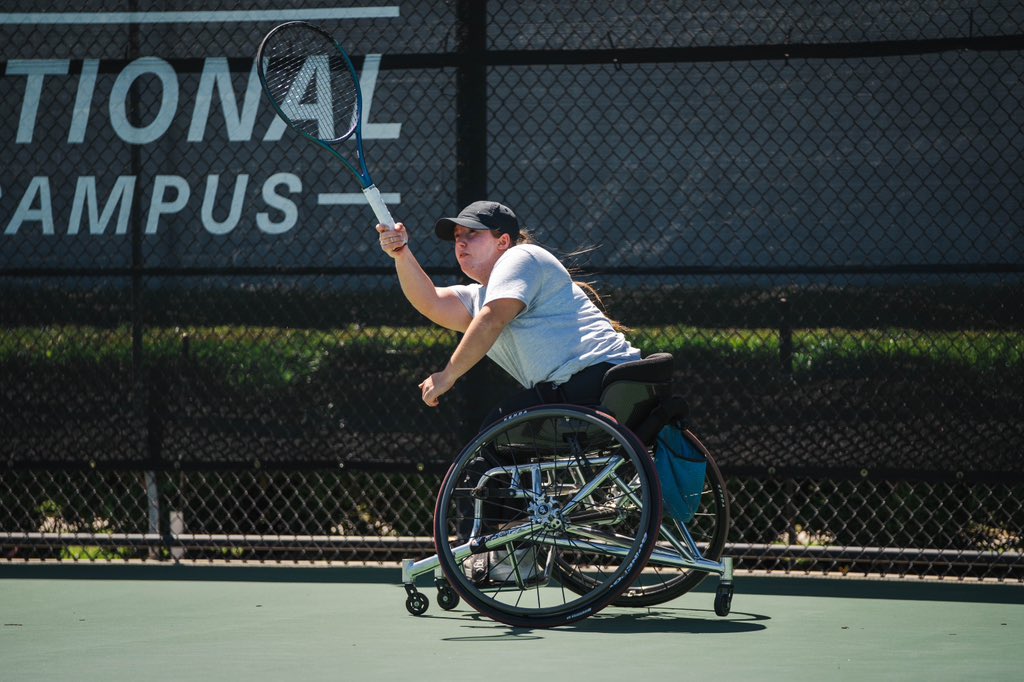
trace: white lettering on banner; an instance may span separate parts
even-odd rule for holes
[[[398,139],[400,135],[401,123],[370,123],[369,118],[376,86],[382,55],[378,54],[368,54],[365,58],[360,77],[360,88],[363,98],[363,106],[361,119],[362,127],[362,134],[365,139]]]
[[[361,119],[363,125],[362,134],[364,140],[375,139],[397,139],[400,133],[401,123],[372,123],[368,121],[379,72],[379,67],[382,56],[378,54],[368,54],[365,58],[362,72],[359,78],[361,90],[363,94],[363,109]],[[287,127],[280,117],[275,115],[263,138],[264,141],[277,141],[281,139]],[[309,79],[305,81],[308,88]],[[315,113],[314,116],[301,118],[315,118]],[[333,120],[330,125],[333,131]],[[291,90],[296,89],[294,84]]]
[[[68,75],[70,60],[10,60],[7,65],[7,75],[23,75],[27,77],[24,96],[21,109],[16,139],[17,144],[27,144],[31,142],[37,117],[43,86],[43,82],[46,75]]]
[[[68,144],[81,144],[84,140],[99,67],[99,60],[93,59],[86,59],[83,63],[82,72],[79,78],[78,88],[68,137]]]
[[[261,92],[257,71],[254,65],[250,72],[242,108],[240,112],[231,81],[231,75],[227,59],[223,57],[210,58],[205,61],[199,85],[187,138],[189,142],[201,142],[203,139],[215,88],[220,99],[229,141],[250,141],[258,110]]]
[[[314,55],[305,60],[280,106],[283,114],[293,121],[317,120],[318,138],[325,140],[335,139],[335,130],[333,113],[333,101],[331,87],[331,73],[328,55]],[[309,104],[302,104],[311,82],[315,83],[315,101]]]
[[[99,206],[95,175],[78,178],[76,189],[68,224],[68,235],[79,234],[83,212],[87,210],[89,222],[89,235],[104,235],[116,208],[120,206],[115,232],[120,235],[127,234],[128,224],[136,178],[132,176],[124,176],[118,177],[101,212]]]
[[[87,234],[92,235],[107,235],[112,222],[114,236],[128,233],[137,180],[135,176],[118,176],[104,202],[100,195],[96,176],[81,176],[77,180],[67,224],[66,235],[76,235],[83,231],[83,221],[87,221]],[[302,181],[296,174],[280,172],[269,176],[263,184],[261,195],[266,206],[280,214],[280,219],[274,220],[269,212],[256,213],[256,227],[265,234],[278,235],[293,229],[298,221],[298,205],[286,194],[297,194],[302,192]],[[56,234],[50,180],[49,176],[36,176],[30,181],[4,231],[5,236],[17,235],[28,223],[38,223],[40,234],[48,236]],[[218,205],[221,176],[215,174],[206,177],[200,220],[207,233],[218,236],[231,233],[241,223],[250,176],[242,173],[234,179],[230,205],[223,221],[213,214]],[[150,236],[158,232],[162,218],[185,210],[192,195],[192,189],[185,178],[175,175],[159,175],[155,179],[144,231]]]
[[[180,92],[177,74],[171,64],[158,57],[142,57],[131,62],[117,75],[108,102],[110,122],[118,136],[129,144],[147,144],[157,140],[166,133],[178,111]],[[220,100],[228,140],[235,142],[251,142],[262,96],[255,67],[250,71],[241,107],[232,85],[228,62],[225,57],[208,57],[204,61],[187,136],[188,142],[203,142],[215,91]],[[46,76],[69,76],[70,60],[10,60],[5,75],[27,77],[15,143],[22,144],[32,143]],[[67,141],[74,144],[85,142],[99,71],[99,59],[85,59],[79,74]],[[365,58],[359,81],[363,95],[362,132],[364,139],[398,139],[402,123],[374,123],[370,119],[382,55],[369,53]],[[333,120],[319,120],[312,105],[298,103],[312,78],[316,76],[318,98],[331,99],[325,67],[313,58],[304,67],[292,89],[298,95],[286,104],[286,113],[299,120],[317,119],[325,140],[333,136]],[[145,76],[155,77],[161,87],[155,117],[146,125],[128,120],[129,91],[136,81]],[[280,141],[286,126],[276,115],[262,139],[266,141]]]
[[[262,197],[269,207],[279,209],[283,214],[283,219],[279,222],[272,222],[268,213],[261,212],[257,214],[257,227],[266,234],[277,235],[288,231],[294,227],[298,219],[298,212],[296,204],[291,200],[282,196],[275,191],[277,187],[284,185],[293,195],[302,191],[302,184],[299,177],[290,173],[277,173],[269,178],[263,185]]]
[[[33,177],[5,229],[4,235],[15,235],[25,221],[40,221],[42,235],[54,235],[54,225],[49,177]],[[39,206],[33,208],[37,195],[39,199]]]
[[[119,73],[101,76],[101,60],[86,58],[72,75],[70,59],[8,60],[4,76],[23,77],[24,87],[16,131],[1,131],[3,139],[13,132],[15,145],[41,144],[40,136],[54,135],[47,143],[56,146],[40,158],[37,167],[43,174],[22,180],[4,175],[8,192],[0,191],[0,221],[6,220],[3,235],[58,235],[53,206],[69,213],[57,217],[63,235],[128,235],[132,208],[138,192],[136,176],[119,176],[103,184],[102,174],[52,177],[53,189],[61,195],[55,205],[46,165],[60,158],[60,132],[38,127],[41,109],[49,126],[54,119],[67,121],[66,145],[97,144],[95,109],[106,112],[112,131],[128,145],[152,144],[168,134],[178,114],[190,115],[186,142],[207,143],[213,132],[230,142],[281,141],[286,127],[278,116],[264,116],[268,124],[261,139],[256,128],[257,118],[269,107],[262,94],[254,64],[238,90],[234,87],[239,74],[233,74],[226,57],[207,57],[203,61],[192,106],[184,105],[179,75],[169,61],[156,57],[142,57],[127,64]],[[242,173],[234,178],[229,209],[216,198],[227,193],[215,168],[204,178],[179,176],[181,169],[173,166],[152,174],[152,193],[144,223],[145,235],[158,234],[162,219],[186,210],[194,192],[204,191],[199,221],[206,233],[216,236],[232,233],[245,221],[250,175]],[[264,181],[261,196],[266,210],[255,212],[255,228],[268,235],[281,235],[293,229],[299,221],[299,203],[291,197],[304,191],[303,179],[291,172],[275,172]],[[402,123],[370,121],[382,58],[381,54],[366,55],[359,78],[363,96],[362,126],[364,139],[399,139]],[[302,76],[306,86],[315,83],[320,97],[330,96],[324,64],[312,62]],[[315,205],[361,204],[366,199],[358,192],[343,194],[318,193]],[[132,118],[130,102],[142,92],[144,121]],[[97,101],[102,82],[111,83],[106,106]],[[207,132],[214,107],[218,105],[223,120]],[[334,121],[318,120],[324,135],[332,134]],[[297,100],[290,106],[307,116],[316,116]],[[287,144],[304,144],[292,132],[284,139]],[[399,193],[385,195],[388,204],[400,204]],[[19,166],[18,176],[29,176],[32,166]],[[11,214],[6,215],[20,191],[20,199]],[[99,187],[111,187],[104,198]],[[55,86],[61,88],[60,98],[53,94]],[[295,94],[305,94],[296,83]],[[17,182],[13,195],[10,180]],[[53,109],[58,104],[69,109]]]
[[[217,221],[213,215],[213,208],[216,201],[217,192],[219,185],[219,175],[208,176],[201,211],[201,219],[204,227],[210,234],[221,235],[230,233],[238,224],[242,213],[245,193],[248,186],[249,175],[241,174],[236,180],[231,203],[227,219],[223,221]]]
[[[185,178],[175,175],[159,175],[155,177],[152,199],[145,226],[145,235],[156,234],[160,216],[179,212],[185,208],[192,192]],[[164,198],[169,188],[177,193],[173,200]]]
[[[365,205],[367,200],[365,195],[360,192],[354,192],[350,193],[321,193],[317,195],[317,204],[322,206],[339,205]],[[396,205],[401,203],[401,197],[400,193],[393,193],[381,192],[381,200],[388,205]]]
[[[164,60],[157,57],[144,57],[133,61],[120,73],[115,81],[109,100],[109,110],[112,127],[121,139],[130,144],[145,144],[156,141],[165,133],[170,126],[177,110],[179,90],[176,74],[172,66]],[[130,88],[139,77],[147,74],[157,76],[162,86],[162,94],[157,115],[152,122],[140,128],[128,120],[127,109]]]

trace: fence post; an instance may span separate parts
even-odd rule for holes
[[[488,190],[487,173],[487,69],[484,58],[487,47],[487,3],[483,0],[458,0],[456,4],[456,49],[459,59],[456,77],[456,201],[458,210],[472,202],[486,198]],[[461,437],[467,441],[475,435],[492,404],[498,402],[487,375],[494,369],[485,360],[469,371],[456,386],[463,408],[460,412]],[[463,283],[470,282],[468,278],[463,277]]]
[[[487,193],[487,68],[484,61],[487,45],[486,2],[479,0],[458,0],[456,7],[456,52],[460,58],[456,76],[456,200],[460,208],[473,201],[483,199]]]
[[[142,195],[139,182],[134,184],[130,213],[131,253],[130,259],[131,326],[132,406],[135,420],[144,435],[142,443],[147,461],[152,462],[159,456],[161,426],[153,413],[144,344],[144,259],[143,250]],[[147,501],[147,529],[149,534],[159,534],[162,514],[158,474],[155,469],[151,468],[145,472],[144,479]],[[133,125],[141,125],[142,118],[140,96],[137,88],[132,88],[128,98],[128,117]],[[128,59],[132,60],[140,56],[139,25],[132,21],[128,26]],[[141,147],[135,143],[130,150],[131,174],[138,179],[142,172]],[[150,547],[148,553],[149,559],[159,559],[160,548]],[[129,2],[132,11],[138,11],[138,2]]]
[[[788,378],[792,376],[793,368],[793,344],[789,302],[787,296],[783,296],[778,299],[779,317],[779,354],[780,368],[783,375]]]

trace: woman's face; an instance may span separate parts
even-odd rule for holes
[[[473,280],[486,285],[495,263],[510,245],[511,241],[510,237],[486,230],[476,230],[457,225],[454,229],[454,238],[456,257],[463,272]]]

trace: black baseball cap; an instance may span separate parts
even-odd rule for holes
[[[477,201],[464,208],[457,217],[439,219],[435,226],[435,232],[439,238],[448,241],[454,241],[454,231],[456,224],[475,230],[494,230],[511,236],[514,242],[519,236],[520,232],[517,218],[511,209],[499,203],[491,201]]]

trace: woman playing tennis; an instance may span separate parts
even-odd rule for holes
[[[440,326],[464,333],[446,366],[419,383],[424,403],[435,408],[457,380],[487,355],[521,384],[524,389],[501,402],[488,416],[485,425],[503,415],[537,404],[560,402],[586,405],[599,403],[603,375],[611,366],[640,359],[642,353],[628,342],[553,254],[530,241],[511,209],[493,201],[478,201],[467,206],[455,218],[442,218],[434,225],[437,237],[454,243],[456,257],[462,270],[475,284],[435,287],[408,246],[408,232],[401,222],[392,230],[378,224],[381,249],[394,260],[403,293],[417,311]]]

